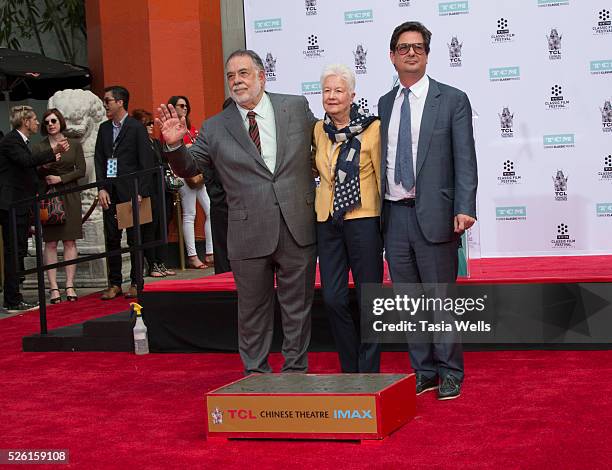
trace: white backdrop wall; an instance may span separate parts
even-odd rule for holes
[[[353,67],[357,75],[356,100],[376,115],[378,98],[392,87],[398,78],[389,59],[389,40],[393,28],[405,20],[421,20],[433,33],[428,68],[429,76],[468,92],[473,108],[479,169],[478,222],[471,238],[474,253],[491,257],[612,253],[612,62],[612,2],[608,0],[475,0],[453,1],[417,0],[245,0],[246,46],[258,52],[267,64],[267,90],[307,96],[314,114],[323,117],[319,80],[324,65],[341,62]]]

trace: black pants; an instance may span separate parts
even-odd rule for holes
[[[222,202],[213,202],[211,198],[210,215],[214,257],[214,268],[215,274],[218,274],[231,271],[230,263],[228,259],[227,244],[228,218],[228,208],[224,199]]]
[[[108,209],[103,211],[103,217],[106,247],[107,251],[115,250],[120,248],[122,235],[123,230],[118,228],[115,203],[111,203]],[[130,279],[132,284],[141,290],[144,284],[142,273],[142,251],[137,251],[130,254],[131,262]],[[107,257],[109,285],[121,286],[122,282],[122,255]],[[132,247],[137,243],[136,238],[135,227],[127,228],[127,238],[128,246]],[[141,235],[143,242],[151,239],[151,230],[152,224],[141,225]],[[141,267],[139,271],[137,264]]]
[[[346,373],[354,372],[365,373],[380,372],[380,344],[361,342],[360,327],[361,314],[352,312],[349,306],[348,272],[351,271],[359,303],[361,299],[361,284],[366,283],[382,284],[383,274],[382,241],[379,216],[357,219],[345,220],[342,226],[335,226],[331,220],[317,223],[319,267],[321,279],[323,299],[328,313],[335,342],[338,349],[342,371]]]
[[[164,229],[168,234],[168,228],[172,220],[173,210],[173,201],[174,195],[170,192],[165,192],[163,198],[154,193],[151,197],[152,209],[152,223],[143,226],[144,231],[143,240],[161,240]],[[144,254],[150,269],[153,263],[166,263],[168,255],[168,245],[166,243],[145,250]],[[160,226],[161,213],[158,209],[162,204],[165,205],[166,215],[166,224],[164,228]]]
[[[13,237],[10,222],[9,211],[5,210],[0,210],[0,222],[2,229],[4,256],[4,304],[8,306],[14,306],[20,303],[24,299],[19,291],[19,278],[16,273],[13,245],[12,241]],[[16,216],[17,234],[17,254],[19,262],[19,266],[23,269],[23,259],[27,252],[28,226],[28,214],[19,214]]]

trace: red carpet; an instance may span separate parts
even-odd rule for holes
[[[69,448],[71,468],[102,469],[145,468],[174,469],[281,468],[496,468],[607,468],[612,460],[612,352],[493,352],[465,353],[467,377],[462,398],[448,402],[438,402],[432,392],[417,398],[417,418],[379,445],[361,445],[348,442],[236,441],[209,444],[205,439],[203,396],[206,391],[241,377],[241,363],[237,354],[152,354],[141,358],[128,353],[21,353],[21,336],[38,331],[37,311],[0,321],[2,336],[0,363],[2,372],[0,448]],[[103,304],[94,294],[78,301],[79,312],[69,312],[70,306],[63,304],[49,308],[50,328],[125,309],[128,303],[122,299]],[[335,353],[310,354],[311,371],[322,373],[339,371]],[[400,353],[383,354],[384,372],[405,372],[408,367],[407,355]],[[273,365],[277,371],[282,358],[273,355]]]
[[[572,282],[612,282],[612,256],[605,256],[530,257],[520,258],[485,258],[470,261],[470,278],[460,278],[459,283],[529,283]],[[232,272],[188,280],[165,280],[145,285],[145,291],[150,292],[170,291],[187,292],[236,291]],[[320,285],[319,273],[317,269],[315,284],[318,289]],[[385,262],[385,279],[390,284],[387,266]]]

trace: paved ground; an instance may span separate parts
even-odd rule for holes
[[[182,271],[176,267],[172,269],[178,274],[169,279],[175,279],[186,280],[214,274],[214,269],[212,268],[203,270],[193,269],[186,269]],[[35,288],[22,288],[21,291],[26,302],[33,303],[38,302],[38,290]],[[78,288],[76,293],[80,296],[84,296],[94,292],[101,292],[102,289],[98,288]],[[145,284],[148,284],[169,278],[157,278],[145,277]],[[0,319],[7,318],[17,314],[7,314],[4,310],[0,308]],[[122,286],[125,292],[129,289],[130,285],[129,282]],[[46,295],[48,303],[49,294],[47,291]],[[36,273],[31,275],[35,280]],[[65,298],[63,290],[61,295]]]

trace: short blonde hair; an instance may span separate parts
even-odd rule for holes
[[[32,107],[25,105],[20,106],[15,106],[10,109],[10,123],[13,129],[17,129],[23,126],[25,120],[31,119],[31,118],[36,115]]]
[[[325,67],[321,75],[320,82],[322,88],[326,79],[331,76],[337,76],[344,80],[348,84],[349,92],[351,93],[355,91],[355,86],[356,80],[354,72],[350,68],[343,64],[332,64]]]

